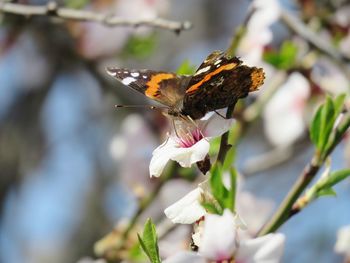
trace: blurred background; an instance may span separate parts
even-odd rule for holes
[[[86,9],[132,19],[161,17],[166,19],[193,22],[193,28],[177,34],[170,30],[147,27],[108,27],[95,22],[79,22],[44,16],[36,17],[19,16],[0,12],[0,262],[9,263],[32,262],[82,262],[95,257],[94,245],[123,219],[132,217],[138,208],[138,201],[156,190],[158,195],[139,221],[142,226],[145,218],[151,216],[157,222],[164,222],[163,210],[195,187],[194,176],[198,172],[195,167],[188,172],[178,170],[176,177],[160,185],[160,179],[149,179],[148,167],[153,151],[164,139],[169,127],[167,121],[160,112],[143,109],[114,109],[115,104],[133,105],[150,103],[140,94],[118,83],[104,72],[107,66],[127,68],[191,72],[214,50],[226,50],[235,30],[246,18],[249,6],[254,2],[258,8],[247,25],[247,32],[238,49],[238,54],[247,65],[264,67],[267,79],[261,89],[241,103],[237,115],[247,126],[239,140],[236,165],[241,175],[242,207],[250,211],[252,217],[260,218],[258,229],[285,195],[313,154],[313,148],[308,137],[308,125],[316,106],[329,94],[349,93],[350,23],[350,3],[345,0],[322,1],[304,0],[276,1],[220,0],[177,0],[60,0],[57,5],[75,9]],[[284,262],[342,262],[343,258],[333,251],[338,227],[350,224],[350,185],[348,180],[337,187],[337,197],[319,199],[280,228],[287,236]],[[189,235],[191,228],[179,227],[160,246],[165,256],[174,253],[177,247],[186,247],[181,238]],[[346,137],[333,154],[332,169],[349,167],[350,145]],[[19,1],[1,1],[32,5],[46,5],[46,0],[23,0]],[[298,21],[289,20],[286,11]],[[301,32],[294,28],[302,22]]]

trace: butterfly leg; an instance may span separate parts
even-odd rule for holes
[[[224,116],[216,110],[214,110],[215,113],[224,119],[227,119],[225,120],[229,119],[231,118],[226,118],[228,117]]]

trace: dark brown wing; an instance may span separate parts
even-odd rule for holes
[[[107,68],[108,74],[114,77],[125,85],[126,85],[140,92],[148,97],[161,103],[169,107],[174,108],[180,108],[185,94],[185,90],[189,83],[190,77],[177,75],[174,73],[165,72],[148,70],[135,70],[115,68]]]
[[[263,70],[255,67],[250,67],[242,65],[242,61],[235,57],[229,59],[225,57],[223,53],[215,52],[206,59],[198,69],[190,81],[184,98],[182,113],[186,115],[190,115],[193,119],[198,119],[204,116],[207,112],[227,107],[232,104],[240,98],[247,96],[250,91],[256,90],[263,84],[264,76]]]

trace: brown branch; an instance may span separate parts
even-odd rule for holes
[[[313,46],[321,52],[336,60],[345,62],[349,62],[350,58],[345,56],[341,53],[328,42],[318,36],[317,33],[311,30],[298,18],[294,16],[288,12],[282,9],[281,14],[281,21],[292,31],[307,41]]]
[[[123,18],[110,14],[97,13],[92,11],[71,9],[58,6],[56,2],[50,2],[45,5],[28,5],[0,2],[0,13],[6,13],[28,17],[37,16],[46,16],[58,18],[65,20],[85,21],[89,21],[101,23],[107,26],[135,26],[133,27],[145,26],[159,28],[173,31],[179,33],[183,30],[188,30],[193,27],[189,21],[181,22],[171,21],[160,18],[146,19],[131,19]]]
[[[350,126],[350,114],[345,114],[336,129],[334,130],[333,135],[330,140],[330,145],[328,149],[321,155],[316,151],[312,159],[306,166],[293,186],[270,221],[262,228],[258,235],[261,236],[274,232],[289,219],[300,211],[296,206],[294,206],[301,194],[315,177],[317,173],[334,149],[341,141],[345,133]]]

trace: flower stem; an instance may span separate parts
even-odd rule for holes
[[[223,164],[228,150],[232,147],[230,144],[228,144],[229,131],[226,131],[221,137],[220,146],[218,155],[217,160],[218,163],[219,161],[222,165]],[[236,102],[235,104],[229,106],[226,113],[226,118],[231,118]]]
[[[274,232],[282,225],[293,216],[301,210],[293,210],[293,206],[302,193],[310,183],[324,163],[325,161],[332,152],[336,146],[340,143],[345,133],[350,125],[350,114],[348,113],[343,116],[343,118],[335,130],[334,129],[333,135],[331,138],[330,146],[324,153],[320,153],[316,151],[310,163],[306,165],[303,171],[285,198],[276,212],[271,219],[262,229],[258,234],[258,236],[262,236]]]
[[[231,41],[230,45],[226,51],[226,55],[229,59],[230,58],[236,55],[239,45],[247,30],[247,25],[250,20],[250,19],[255,11],[255,9],[253,8],[251,8],[246,16],[244,21],[243,22],[237,29]]]
[[[230,45],[226,51],[226,56],[229,58],[234,57],[237,52],[239,45],[245,34],[247,30],[247,25],[255,10],[253,7],[252,9],[250,9],[245,19],[241,25],[239,26],[234,35],[231,41]],[[221,137],[220,147],[217,159],[217,162],[223,163],[225,159],[227,152],[231,147],[228,143],[229,131],[224,133]],[[226,118],[232,118],[232,115],[237,101],[228,107],[226,114]]]

